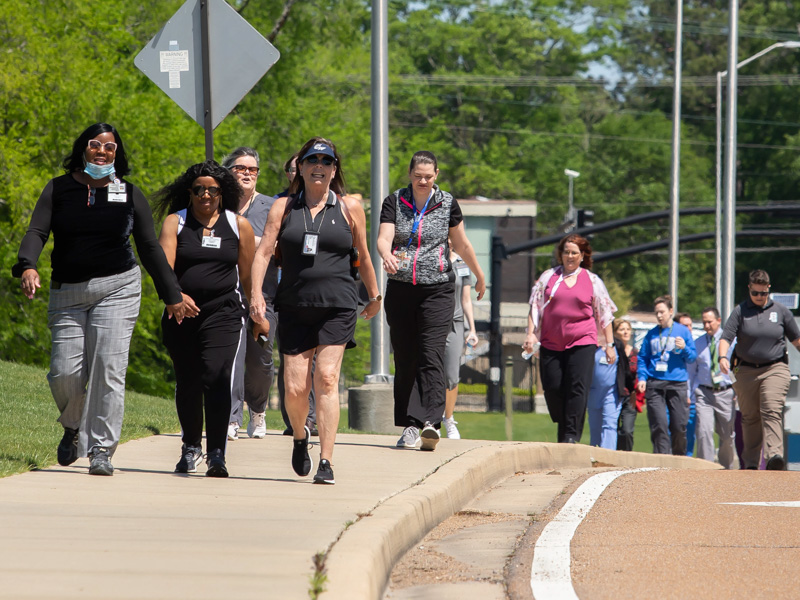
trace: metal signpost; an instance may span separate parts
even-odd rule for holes
[[[252,88],[280,57],[279,51],[229,5],[223,0],[187,0],[133,60],[135,65],[205,130],[205,151],[207,160],[213,159],[213,130]]]

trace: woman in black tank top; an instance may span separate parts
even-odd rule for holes
[[[352,249],[357,249],[360,259],[359,272],[370,296],[370,302],[360,314],[367,320],[379,312],[381,299],[366,240],[366,218],[360,202],[346,196],[341,161],[333,143],[323,138],[312,138],[299,150],[296,176],[289,189],[289,197],[277,199],[269,215],[262,239],[253,262],[251,316],[258,323],[265,323],[265,303],[261,290],[266,270],[277,243],[280,250],[282,273],[274,304],[279,312],[279,348],[285,359],[284,378],[286,407],[294,433],[292,467],[299,476],[307,476],[314,465],[308,453],[309,430],[306,426],[313,357],[317,358],[313,376],[321,450],[319,467],[313,483],[335,484],[331,462],[339,418],[338,379],[345,347],[352,343],[358,313],[356,283],[352,275]]]
[[[163,339],[173,361],[176,378],[176,406],[181,425],[183,447],[175,471],[181,473],[194,472],[202,457],[203,416],[205,412],[208,476],[226,478],[225,445],[232,399],[232,383],[237,376],[235,358],[243,331],[246,303],[239,289],[250,291],[250,272],[254,247],[254,234],[247,220],[237,214],[241,189],[233,174],[212,160],[190,167],[182,176],[157,194],[156,204],[161,213],[170,212],[164,222],[159,240],[169,263],[175,271],[184,294],[191,296],[199,308],[197,316],[178,324],[166,315],[162,318]]]

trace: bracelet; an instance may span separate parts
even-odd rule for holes
[[[720,361],[724,359],[725,360],[729,360],[727,356],[723,356],[718,359]]]

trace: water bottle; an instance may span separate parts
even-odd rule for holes
[[[541,345],[538,341],[536,344],[534,344],[531,352],[527,352],[523,350],[522,354],[521,355],[523,359],[527,361],[528,360],[532,358],[536,352],[538,352]]]

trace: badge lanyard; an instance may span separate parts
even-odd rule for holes
[[[304,233],[303,255],[313,256],[317,255],[319,233],[324,222],[325,215],[329,206],[326,200],[326,202],[317,231],[313,231],[313,217],[311,217],[311,228],[310,229],[306,221],[306,208],[311,216],[310,208],[303,202]]]
[[[418,210],[412,194],[412,204],[414,211],[414,221],[406,248],[407,251],[420,224],[422,219],[426,212],[430,201],[434,194],[434,190],[432,189],[421,212]]]
[[[540,315],[552,300],[557,290],[564,279],[563,266],[562,271],[558,279],[554,285],[551,291],[548,299],[540,311]],[[574,275],[578,275],[581,269],[580,265],[573,274],[570,274],[570,276]]]
[[[659,335],[659,347],[661,359],[664,360],[665,351],[669,341],[669,338],[672,332],[674,325],[674,321],[667,335],[666,339],[662,346],[663,332],[663,328]]]

